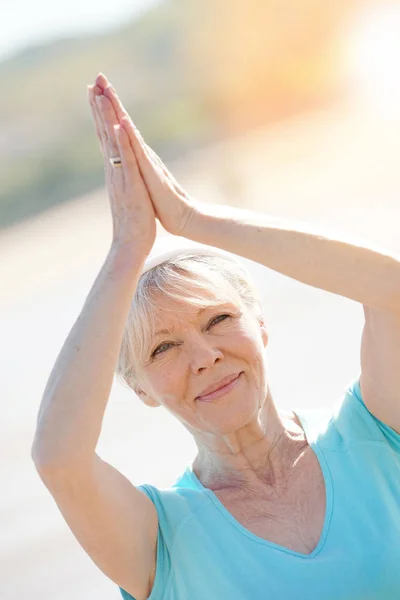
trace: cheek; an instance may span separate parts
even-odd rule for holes
[[[236,347],[242,350],[241,352],[251,356],[254,361],[256,361],[260,354],[262,355],[264,348],[262,338],[258,331],[248,330],[242,330],[236,339]]]
[[[181,379],[175,369],[168,369],[162,376],[158,378],[156,391],[161,395],[168,397],[179,387],[179,383]]]
[[[181,373],[178,365],[171,365],[169,369],[166,369],[164,373],[160,374],[153,379],[152,386],[157,399],[165,408],[173,413],[179,412],[180,403],[179,399],[184,396],[184,384],[185,378],[183,373]]]
[[[265,348],[260,334],[257,338],[256,332],[254,332],[254,336],[248,333],[242,337],[239,348],[241,356],[245,359],[248,364],[250,376],[257,388],[261,391],[265,388],[267,377],[267,369],[265,353]]]

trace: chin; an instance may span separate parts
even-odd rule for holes
[[[248,409],[249,410],[239,410],[235,411],[231,410],[218,421],[213,423],[213,428],[215,433],[217,432],[222,435],[225,435],[233,433],[247,426],[253,422],[258,421],[259,407],[254,406],[252,410]]]

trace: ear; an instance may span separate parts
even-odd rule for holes
[[[134,391],[141,401],[146,405],[150,407],[159,407],[160,403],[150,396],[145,392],[136,384],[134,386]]]
[[[264,319],[261,315],[258,320],[260,325],[262,338],[264,345],[264,347],[267,347],[269,338],[267,329],[265,323]]]

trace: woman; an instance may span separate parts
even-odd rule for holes
[[[43,396],[32,453],[36,467],[78,541],[101,570],[119,586],[124,599],[293,599],[356,600],[400,598],[400,294],[400,262],[388,254],[286,225],[277,227],[255,218],[237,219],[212,215],[192,201],[142,139],[106,78],[100,74],[88,94],[103,154],[113,222],[113,236],[110,250],[83,308],[57,360]],[[265,357],[268,335],[254,288],[233,255],[251,259],[307,284],[363,303],[365,315],[360,375],[346,391],[343,401],[328,417],[311,420],[277,410],[269,389]],[[95,452],[115,369],[147,406],[165,406],[191,433],[199,449],[196,458],[170,490],[160,490],[150,485],[135,487]],[[156,218],[179,243],[164,254],[156,244]]]

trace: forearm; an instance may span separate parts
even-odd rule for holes
[[[126,259],[127,253],[112,249],[102,267],[87,298],[81,313],[68,336],[54,366],[44,392],[39,412],[32,454],[35,464],[44,468],[62,466],[84,461],[93,457],[100,433],[105,410],[111,389],[115,367],[117,361],[125,324],[138,279],[140,269],[146,257],[139,254]]]
[[[185,229],[185,237],[204,244],[213,245],[264,265],[287,276],[311,286],[343,296],[374,308],[399,312],[400,288],[400,259],[387,251],[377,250],[362,243],[346,240],[344,235],[339,237],[330,233],[320,233],[317,226],[283,220],[278,221],[263,214],[246,212],[239,216],[229,216],[214,216],[211,209],[201,208]]]

